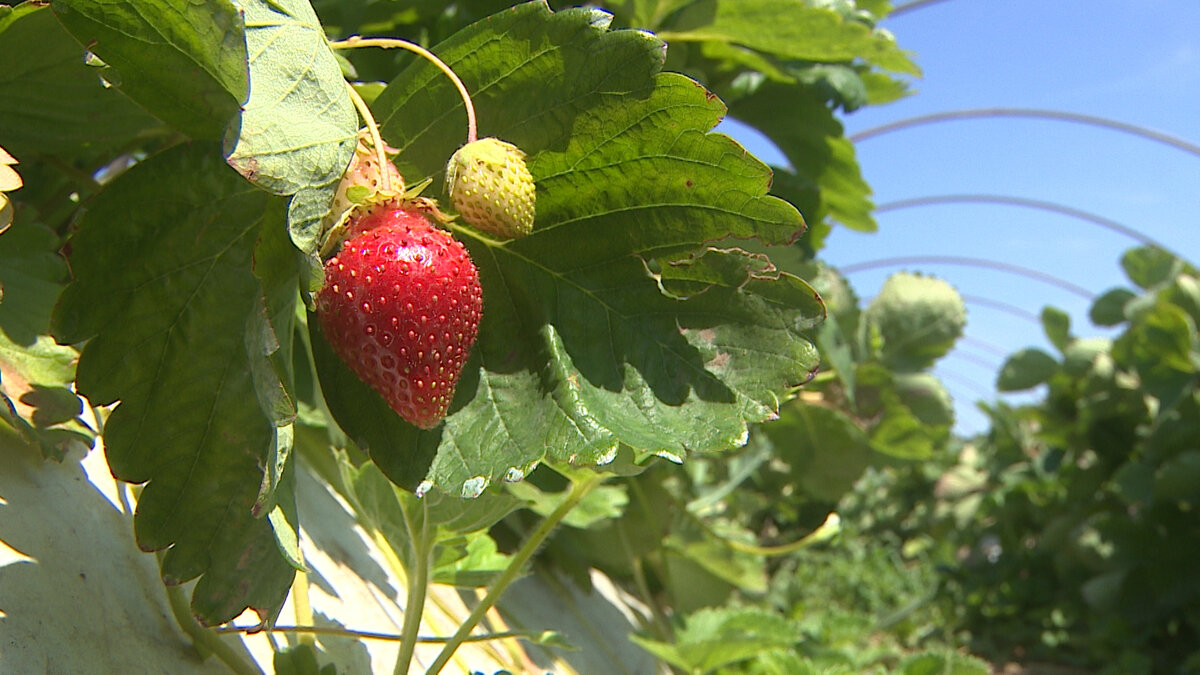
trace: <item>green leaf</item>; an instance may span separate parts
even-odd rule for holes
[[[677,632],[675,644],[668,644],[632,634],[630,639],[665,661],[689,672],[706,672],[755,657],[761,652],[790,647],[803,639],[800,627],[781,615],[754,608],[738,609],[721,608],[698,610],[685,618],[683,627]]]
[[[504,571],[511,562],[511,556],[499,552],[495,540],[483,532],[476,532],[447,542],[442,542],[438,548],[430,578],[435,583],[465,588],[477,588],[489,585],[494,577]]]
[[[252,271],[254,243],[263,229],[284,227],[269,195],[250,186],[221,162],[216,146],[186,144],[144,161],[115,179],[89,205],[73,244],[74,281],[63,293],[52,319],[53,334],[63,344],[88,341],[79,360],[77,386],[96,406],[120,402],[106,422],[105,440],[110,469],[119,480],[144,484],[134,524],[139,546],[146,550],[168,549],[162,563],[163,580],[176,584],[200,576],[192,598],[192,611],[208,625],[229,621],[249,606],[268,621],[280,610],[294,571],[282,555],[270,522],[252,515],[273,437],[273,416],[262,409],[254,381],[252,362],[263,355],[248,353],[246,333],[252,315],[261,311],[262,287]]]
[[[1143,390],[1168,403],[1182,392],[1194,385],[1190,384],[1200,366],[1200,340],[1196,324],[1188,314],[1177,306],[1160,299],[1133,321],[1128,331],[1113,343],[1112,356],[1123,367],[1136,369]]]
[[[759,595],[768,590],[764,557],[732,547],[729,540],[750,544],[755,544],[752,533],[732,523],[718,521],[709,525],[709,532],[694,525],[676,529],[662,541],[665,582],[673,601],[671,606],[678,612],[688,612],[702,607],[724,605],[735,591]]]
[[[897,672],[902,675],[988,675],[992,670],[986,662],[974,657],[947,650],[948,651],[927,651],[906,656],[901,662]]]
[[[377,466],[370,464],[355,467],[343,460],[341,469],[345,476],[345,483],[352,488],[351,497],[358,507],[357,512],[371,526],[388,533],[389,524],[406,512],[425,507],[429,512],[425,525],[440,528],[449,534],[457,536],[487,529],[504,517],[521,507],[521,502],[514,497],[495,491],[487,493],[485,498],[465,499],[434,492],[422,498],[398,491]],[[404,541],[402,537],[395,541]]]
[[[1102,354],[1108,353],[1111,349],[1112,341],[1106,338],[1073,339],[1064,352],[1063,363],[1063,370],[1070,375],[1079,376],[1091,369],[1097,358]]]
[[[771,80],[787,83],[796,83],[796,77],[785,68],[768,57],[759,52],[741,47],[730,43],[709,41],[701,43],[701,53],[705,58],[720,63],[717,67],[722,72],[735,72],[746,69],[760,73]]]
[[[820,406],[805,405],[796,402],[784,408],[779,420],[762,426],[771,439],[778,460],[786,464],[796,486],[815,499],[826,501],[837,501],[854,483],[870,463],[872,453],[868,438],[851,420],[839,411]]]
[[[1189,314],[1195,322],[1200,323],[1200,279],[1196,278],[1200,275],[1195,270],[1190,270],[1186,273],[1181,273],[1174,278],[1165,293],[1167,300],[1178,306]]]
[[[628,501],[628,496],[624,485],[602,485],[592,490],[574,509],[569,512],[562,522],[571,527],[585,529],[599,523],[606,523],[621,516]],[[506,490],[515,497],[529,503],[528,508],[539,516],[546,517],[556,509],[570,494],[569,488],[559,492],[546,492],[527,481],[509,484]]]
[[[868,104],[868,92],[858,68],[837,64],[816,64],[790,69],[798,82],[818,92],[833,105],[841,107],[848,113]]]
[[[996,386],[999,391],[1018,391],[1034,387],[1045,382],[1059,370],[1059,363],[1053,356],[1039,349],[1033,348],[1028,348],[1019,351],[1010,356],[1003,365],[998,375]]]
[[[871,105],[881,105],[897,101],[914,93],[907,82],[882,73],[872,71],[859,74],[867,91],[867,103]]]
[[[778,649],[759,653],[754,660],[743,669],[738,671],[753,675],[837,675],[838,671],[826,667],[818,670],[811,660],[806,658],[802,659],[795,649],[784,650]]]
[[[97,69],[85,64],[82,47],[62,26],[48,7],[27,1],[0,16],[0,145],[16,155],[65,154],[93,154],[126,142],[141,130],[158,123],[117,90],[105,86]]]
[[[1166,500],[1185,500],[1195,503],[1200,493],[1200,450],[1185,450],[1162,464],[1158,469],[1153,486],[1154,498]]]
[[[829,218],[856,231],[873,232],[878,228],[872,215],[871,190],[861,175],[853,144],[843,136],[843,128],[821,98],[813,92],[800,87],[765,84],[750,95],[731,104],[730,115],[755,127],[770,137],[786,155],[794,171],[778,170],[773,192],[800,205],[806,219],[812,225]],[[816,189],[816,200],[804,193]],[[805,202],[813,204],[806,209]]]
[[[732,448],[744,442],[748,423],[767,419],[817,364],[815,350],[801,335],[824,315],[816,293],[800,279],[778,272],[763,257],[707,245],[730,235],[786,244],[803,229],[798,213],[787,203],[765,195],[771,172],[727,137],[708,133],[724,112],[719,100],[683,76],[659,73],[663,44],[641,31],[606,31],[608,15],[584,8],[551,14],[543,3],[529,3],[475,24],[435,49],[475,93],[481,134],[502,137],[524,149],[538,189],[537,220],[531,236],[500,244],[465,228],[456,228],[479,269],[484,295],[484,321],[445,424],[432,432],[418,432],[397,419],[375,420],[376,405],[315,335],[313,348],[326,397],[337,420],[399,485],[427,480],[451,494],[477,494],[496,478],[524,475],[540,460],[592,466],[613,459],[619,445],[675,458]],[[457,92],[436,69],[421,60],[400,73],[373,105],[387,142],[401,150],[397,164],[411,182],[430,175],[438,185],[448,157],[463,140],[463,114]],[[423,465],[431,448],[437,452],[427,473]]]
[[[1141,247],[1128,250],[1121,258],[1121,265],[1129,279],[1140,288],[1147,289],[1172,277],[1180,271],[1182,264],[1179,260],[1169,253],[1160,249],[1149,247]]]
[[[255,246],[253,270],[264,290],[259,310],[251,314],[246,332],[246,347],[260,407],[268,416],[274,428],[272,441],[255,510],[256,514],[273,511],[275,505],[275,493],[290,462],[297,414],[295,405],[289,392],[295,388],[292,374],[293,340],[296,331],[298,290],[301,276],[300,256],[290,241],[284,228],[267,227],[263,230]],[[266,217],[270,222],[281,222],[284,218],[282,202],[276,201],[270,204],[275,211]]]
[[[902,383],[894,372],[877,362],[868,362],[859,365],[855,378],[858,390],[856,396],[858,417],[874,420],[867,431],[872,449],[885,455],[905,460],[925,459],[931,457],[934,451],[944,444],[949,435],[949,425],[932,425],[913,411],[906,403],[905,398],[911,400],[914,394],[906,389],[913,382]],[[914,405],[915,410],[923,414],[928,413],[919,405]]]
[[[885,414],[870,430],[871,448],[883,454],[900,459],[911,460],[926,459],[932,456],[933,450],[944,442],[948,431],[947,427],[935,427],[927,424],[902,405],[889,405],[885,410]]]
[[[37,223],[19,221],[0,236],[0,399],[0,415],[29,440],[40,446],[45,457],[61,460],[69,449],[81,443],[91,448],[93,432],[76,418],[82,413],[82,403],[70,388],[75,376],[76,349],[68,346],[59,346],[47,335],[52,307],[68,277],[65,261],[58,255],[59,239],[53,232]]]
[[[1094,301],[1089,313],[1089,317],[1095,324],[1106,327],[1118,325],[1126,320],[1125,308],[1129,301],[1137,297],[1136,293],[1128,289],[1122,288],[1114,288],[1107,291]]]
[[[1124,463],[1113,473],[1112,478],[1116,491],[1127,504],[1146,503],[1152,498],[1155,485],[1154,467],[1140,461],[1130,461]]]
[[[249,50],[250,96],[239,116],[229,124],[225,140],[227,162],[253,183],[278,195],[297,195],[289,210],[289,229],[296,246],[305,253],[313,253],[318,245],[319,221],[330,205],[334,191],[353,154],[358,118],[339,67],[325,37],[325,32],[307,0],[236,0],[246,23],[246,44]]]
[[[60,243],[56,234],[41,224],[19,220],[0,236],[0,339],[5,339],[15,346],[32,346],[39,337],[47,334],[52,307],[69,275],[65,260],[58,253]],[[58,375],[66,376],[70,381],[69,371],[59,371]]]
[[[791,0],[702,0],[690,4],[660,28],[659,35],[668,42],[697,42],[710,41],[732,43],[787,59],[832,63],[849,63],[859,58],[891,71],[917,75],[921,72],[908,56],[885,34],[875,32],[861,23],[844,19],[838,12]]]
[[[952,398],[940,380],[930,373],[917,373],[915,374],[900,374],[895,377],[896,388],[901,400],[922,423],[933,426],[952,426],[956,417]]]
[[[1057,308],[1046,306],[1041,313],[1041,319],[1044,331],[1048,340],[1063,354],[1071,340],[1070,329],[1070,316],[1065,312]]]
[[[297,645],[280,649],[274,652],[272,663],[275,675],[336,675],[337,671],[336,665],[331,663],[321,667],[318,658],[319,651],[314,645],[302,643]]]
[[[637,27],[655,30],[676,11],[697,0],[611,0],[603,4],[612,8],[620,14],[628,16],[630,25]]]
[[[54,0],[54,8],[64,26],[91,52],[105,61],[105,78],[118,84],[119,89],[154,115],[196,139],[219,140],[227,123],[246,99],[250,88],[246,70],[247,52],[242,16],[230,0],[116,0],[100,3],[87,0]]]
[[[831,314],[816,331],[815,341],[823,360],[823,370],[831,369],[843,385],[848,401],[853,405],[856,385],[854,378],[855,372],[853,346],[853,333],[848,334],[843,328],[838,317]]]
[[[339,465],[347,491],[346,495],[355,506],[355,512],[365,526],[380,532],[394,550],[404,558],[411,571],[414,565],[432,564],[431,577],[435,582],[465,587],[483,586],[508,565],[508,556],[500,553],[486,530],[502,518],[520,507],[520,501],[504,493],[492,491],[475,499],[465,499],[436,492],[420,497],[401,491],[387,479],[377,466],[369,463],[357,468],[343,458]],[[430,547],[430,561],[417,560],[423,541]]]

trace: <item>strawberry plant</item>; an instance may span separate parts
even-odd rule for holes
[[[619,661],[695,671],[736,668],[779,673],[819,665],[820,639],[792,614],[787,556],[828,540],[838,528],[831,508],[869,465],[925,459],[946,443],[950,423],[939,386],[923,372],[961,333],[961,300],[931,279],[861,311],[844,280],[812,259],[834,225],[871,230],[869,192],[834,113],[901,97],[916,65],[875,22],[887,4],[742,0],[738,2],[614,2],[579,8],[546,3],[259,0],[57,0],[0,7],[0,177],[12,226],[0,238],[4,450],[28,464],[30,449],[56,462],[101,453],[140,550],[154,553],[169,605],[192,645],[240,672],[256,668],[212,626],[289,634],[289,644],[270,643],[277,672],[362,667],[362,652],[339,656],[337,637],[392,638],[395,671],[444,669],[467,642],[506,642],[470,653],[496,669],[609,654],[610,643],[567,657],[555,629],[571,612],[522,614],[522,594],[505,591],[532,568],[542,589],[608,586],[606,630],[639,635]],[[308,598],[329,586],[318,564],[364,547],[386,562],[386,574],[364,554],[354,569],[400,609],[388,635],[363,634],[358,605],[329,619]],[[728,113],[769,135],[791,165],[770,168],[714,128]],[[847,666],[977,670],[978,663],[946,652],[905,653],[913,644]],[[69,671],[76,662],[46,650],[60,637],[29,612],[3,618],[32,655]],[[343,512],[362,539],[321,540],[322,524]],[[916,306],[932,332],[905,339]],[[456,612],[441,585],[475,594]],[[282,610],[289,597],[296,626],[283,630]],[[585,640],[597,624],[586,624],[568,639]]]
[[[1056,354],[1033,346],[1010,355],[998,375],[998,387],[1017,392],[1043,387],[1045,393],[1022,405],[996,404],[985,406],[993,425],[987,433],[935,453],[929,462],[873,472],[840,502],[846,530],[855,534],[853,547],[902,552],[906,571],[919,580],[905,617],[942,641],[969,645],[972,652],[994,660],[1057,664],[1091,673],[1186,673],[1197,665],[1195,598],[1198,591],[1190,565],[1197,552],[1195,531],[1197,404],[1197,320],[1200,315],[1194,266],[1156,248],[1128,250],[1120,262],[1132,285],[1102,293],[1090,308],[1093,322],[1117,329],[1113,337],[1079,337],[1065,312],[1047,306],[1040,317],[1046,337]]]
[[[1190,571],[1197,547],[1194,507],[1197,496],[1196,449],[1200,372],[1200,290],[1195,267],[1159,249],[1141,248],[1128,251],[1120,262],[1134,288],[1115,288],[1098,297],[1090,312],[1095,323],[1120,329],[1114,339],[1076,337],[1062,312],[1048,307],[1042,317],[1046,334],[1058,355],[1032,348],[1011,355],[998,377],[999,387],[1016,391],[1046,384],[1045,400],[1029,406],[990,406],[994,430],[981,444],[979,481],[1000,488],[973,506],[976,522],[1000,525],[970,530],[964,538],[990,536],[997,552],[990,564],[974,558],[954,578],[950,588],[965,614],[965,627],[976,632],[980,623],[1009,626],[1005,631],[975,636],[979,647],[997,651],[1019,649],[1043,659],[1048,654],[1107,672],[1189,672],[1200,662],[1196,646],[1200,628],[1194,608],[1200,589]],[[1011,584],[1012,578],[1037,578],[1037,586]]]

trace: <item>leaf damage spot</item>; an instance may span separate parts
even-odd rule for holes
[[[719,369],[725,367],[729,362],[731,358],[729,352],[718,352],[715,356],[706,363],[706,368],[711,369]]]
[[[229,165],[245,178],[251,182],[256,182],[259,175],[260,169],[259,163],[256,157],[239,158],[230,156],[228,160]]]

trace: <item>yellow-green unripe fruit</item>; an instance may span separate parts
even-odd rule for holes
[[[963,332],[966,321],[966,310],[961,296],[951,285],[941,279],[908,273],[897,273],[886,280],[878,294],[864,311],[859,328],[870,351],[875,352],[884,365],[899,373],[910,373],[924,370],[949,351]]]
[[[448,164],[446,174],[446,187],[452,203],[463,220],[482,231],[504,238],[518,238],[528,235],[534,226],[535,184],[524,160],[525,154],[515,146],[495,138],[484,138],[464,145],[455,152]]]

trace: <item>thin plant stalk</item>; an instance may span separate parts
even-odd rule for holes
[[[217,633],[198,624],[193,617],[188,599],[181,586],[174,585],[166,587],[168,603],[178,626],[192,641],[195,647],[200,653],[213,655],[237,675],[263,675],[262,670],[256,664],[249,662],[223,641]],[[161,564],[162,552],[158,556]]]
[[[297,625],[293,626],[281,626],[277,625],[268,628],[229,626],[215,629],[217,633],[245,633],[258,632],[266,634],[279,633],[289,633],[319,635],[389,642],[400,642],[406,639],[401,634],[350,629],[334,626]],[[541,637],[539,633],[517,630],[511,630],[500,632],[468,636],[463,643],[478,643],[509,639],[524,639],[535,640]],[[416,642],[422,644],[446,644],[452,638],[437,636],[418,636]]]
[[[514,555],[508,565],[492,585],[485,596],[473,610],[446,644],[428,669],[426,675],[437,675],[448,664],[454,653],[497,601],[510,584],[518,577],[527,562],[568,514],[603,480],[603,476],[593,475],[577,481],[572,479],[570,492],[565,500],[550,514],[539,525]]]
[[[294,616],[297,624],[304,625],[310,625],[314,623],[309,591],[308,577],[306,571],[296,571],[291,590],[293,604]],[[299,634],[299,642],[313,646],[317,645],[314,634]]]
[[[397,675],[405,675],[409,670],[419,639],[419,631],[429,584],[429,571],[432,563],[433,537],[429,525],[429,512],[427,500],[420,499],[421,519],[419,535],[414,532],[414,524],[409,522],[407,510],[403,513],[410,535],[418,535],[411,537],[410,562],[408,571],[407,596],[404,612],[400,646],[393,672]]]
[[[364,38],[360,36],[352,36],[344,40],[331,42],[330,47],[334,49],[346,49],[364,47],[399,48],[418,54],[434,65],[452,81],[457,89],[464,103],[468,119],[468,134],[467,143],[477,141],[477,129],[476,116],[472,100],[464,84],[454,71],[443,61],[427,49],[410,42],[394,38]]]
[[[381,174],[381,188],[386,193],[390,193],[392,188],[390,177],[390,173],[387,169],[388,163],[384,144],[374,117],[365,101],[353,86],[347,81],[347,87],[350,97],[363,120],[371,137]]]

